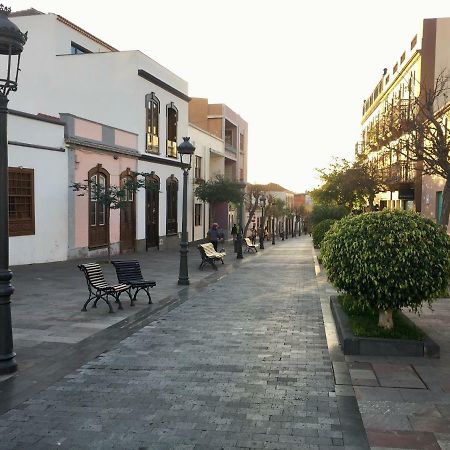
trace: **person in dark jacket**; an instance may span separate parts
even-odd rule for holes
[[[220,236],[219,235],[219,227],[217,223],[213,223],[209,231],[208,232],[208,237],[210,242],[212,243],[215,250],[216,252],[218,249],[218,241]]]

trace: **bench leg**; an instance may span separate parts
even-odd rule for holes
[[[143,288],[146,293],[148,297],[148,304],[152,304],[153,303],[151,297],[149,290],[150,290],[150,287],[146,287],[148,288]]]
[[[86,308],[89,303],[96,297],[90,292],[89,297],[87,300],[84,304],[81,310],[82,312],[86,312],[87,310]]]
[[[133,288],[131,287],[126,291],[130,299],[130,306],[133,307],[135,306],[134,302],[135,302],[137,292],[135,292],[134,297],[131,292],[131,291]]]
[[[115,302],[118,303],[119,306],[118,307],[119,310],[123,310],[123,306],[120,300],[120,297],[121,293],[116,293],[114,294],[110,294],[115,298]]]

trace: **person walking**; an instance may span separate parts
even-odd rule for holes
[[[216,251],[218,250],[219,230],[219,228],[218,223],[213,223],[209,231],[208,232],[208,237],[210,242],[212,243],[215,250]]]
[[[231,233],[233,241],[233,248],[235,253],[237,253],[237,233],[238,235],[237,226],[236,224],[233,224],[231,231]]]

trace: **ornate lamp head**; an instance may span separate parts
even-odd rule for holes
[[[12,91],[16,91],[20,62],[20,57],[27,39],[27,33],[22,33],[18,27],[14,23],[10,21],[8,17],[12,9],[0,4],[0,94],[6,96]]]

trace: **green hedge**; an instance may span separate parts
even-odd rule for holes
[[[326,219],[314,226],[312,232],[313,244],[315,248],[319,248],[327,232],[336,221],[335,219]]]
[[[342,219],[327,233],[321,245],[321,256],[330,282],[341,292],[346,293],[376,311],[394,310],[404,307],[417,311],[425,300],[429,302],[441,291],[447,288],[450,271],[450,239],[437,224],[414,212],[384,210],[380,212],[368,213],[357,216],[349,216]]]
[[[311,213],[310,220],[313,227],[315,226],[324,220],[329,219],[333,219],[338,220],[345,216],[349,214],[349,210],[344,206],[319,205],[315,205]]]

